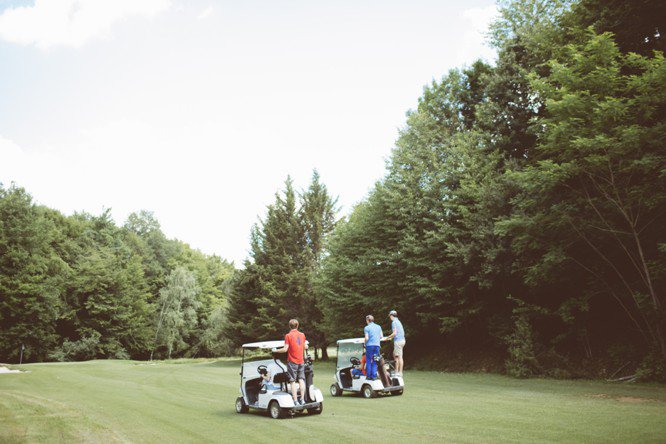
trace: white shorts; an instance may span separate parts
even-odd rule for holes
[[[397,357],[402,357],[403,355],[403,349],[406,343],[406,340],[402,340],[398,341],[394,341],[394,348],[393,355]]]

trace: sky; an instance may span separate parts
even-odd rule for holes
[[[442,77],[448,70],[472,63],[478,57],[492,62],[495,53],[485,42],[484,32],[497,11],[493,0],[278,1],[144,0],[52,0],[18,1],[0,0],[0,182],[6,188],[13,182],[27,190],[37,202],[68,214],[85,211],[96,215],[109,208],[116,223],[123,224],[130,213],[142,210],[153,211],[167,237],[177,238],[206,253],[219,255],[240,265],[248,255],[250,230],[290,174],[297,189],[306,188],[315,168],[337,201],[344,217],[384,175],[386,163],[410,108],[415,108],[424,86]]]

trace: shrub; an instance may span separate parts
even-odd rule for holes
[[[101,334],[93,330],[90,336],[84,337],[77,341],[70,341],[66,339],[61,347],[49,354],[50,358],[57,361],[72,361],[87,360],[95,358],[97,354],[97,350],[100,340]]]
[[[515,317],[515,323],[514,332],[505,338],[508,345],[508,349],[509,357],[505,363],[506,370],[509,375],[519,378],[526,378],[534,375],[538,366],[534,351],[534,343],[532,333],[532,329],[527,315],[523,314]]]

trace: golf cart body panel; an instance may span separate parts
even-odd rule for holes
[[[292,395],[289,391],[288,382],[287,365],[275,356],[269,359],[256,359],[260,356],[252,356],[252,349],[260,355],[284,346],[284,340],[280,341],[267,341],[248,343],[242,346],[242,353],[240,389],[240,396],[237,400],[236,410],[239,414],[251,410],[270,411],[272,417],[282,417],[290,413],[301,412],[307,408],[308,412],[320,413],[323,407],[323,396],[320,390],[312,384],[313,374],[311,361],[306,364],[306,392],[303,396],[306,405],[295,405]],[[267,388],[263,383],[263,375],[270,371],[273,388]],[[274,416],[271,407],[275,402],[279,407],[279,414]]]
[[[360,363],[365,351],[364,348],[364,338],[352,338],[337,340],[337,353],[336,370],[334,378],[334,386],[337,385],[336,391],[342,392],[347,391],[361,394],[366,386],[369,386],[373,394],[398,392],[401,394],[404,389],[404,382],[401,376],[395,376],[393,365],[393,361],[382,361],[387,368],[386,373],[379,378],[374,380],[369,380],[366,375],[353,375],[352,369]],[[381,370],[378,362],[378,374]],[[332,394],[334,389],[332,385],[331,392]]]

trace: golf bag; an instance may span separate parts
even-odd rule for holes
[[[384,386],[384,387],[388,387],[392,386],[392,385],[389,373],[386,369],[386,362],[383,356],[379,354],[378,369],[378,374]]]
[[[306,391],[304,398],[306,402],[313,402],[314,400],[310,395],[310,388],[313,384],[313,377],[314,373],[312,360],[308,358],[305,362],[304,370]]]

